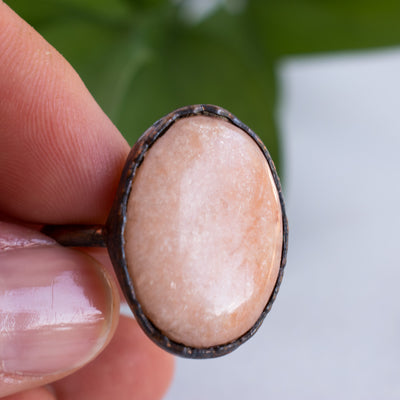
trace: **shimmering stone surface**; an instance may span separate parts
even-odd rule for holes
[[[180,343],[199,348],[223,344],[236,339],[252,327],[262,312],[272,292],[279,270],[282,246],[282,215],[277,191],[267,161],[255,142],[238,128],[219,118],[196,116],[179,120],[148,151],[135,179],[128,204],[125,238],[128,268],[132,277],[137,297],[150,320],[170,338]]]

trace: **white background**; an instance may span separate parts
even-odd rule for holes
[[[176,375],[166,400],[272,399],[277,400],[400,399],[400,247],[399,243],[400,167],[400,49],[366,53],[353,53],[291,59],[283,62],[279,70],[282,94],[279,116],[283,138],[285,167],[284,186],[290,230],[287,268],[281,290],[271,312],[255,337],[232,354],[215,360],[178,360]]]

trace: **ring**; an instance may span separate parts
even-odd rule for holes
[[[288,235],[288,225],[279,177],[266,147],[254,132],[229,112],[217,106],[203,104],[180,108],[160,119],[141,136],[130,152],[123,170],[115,199],[105,225],[47,225],[41,231],[65,246],[88,247],[107,247],[113,266],[126,299],[142,329],[151,340],[167,351],[186,358],[213,358],[229,353],[253,336],[270,310],[278,292],[286,262]]]

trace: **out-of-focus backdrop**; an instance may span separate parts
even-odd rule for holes
[[[229,109],[257,132],[268,145],[281,170],[290,226],[288,262],[285,278],[276,302],[258,334],[234,353],[220,359],[204,361],[178,360],[175,379],[166,400],[259,399],[400,399],[400,309],[399,295],[400,261],[397,235],[400,165],[400,46],[400,5],[398,1],[244,0],[142,0],[49,0],[45,1],[7,0],[10,5],[41,32],[76,68],[98,101],[131,143],[159,117],[179,106],[199,102],[215,103]]]

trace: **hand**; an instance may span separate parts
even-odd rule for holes
[[[102,249],[91,252],[106,268],[85,252],[63,248],[34,229],[41,224],[104,223],[114,195],[121,170],[130,147],[92,98],[75,72],[49,44],[0,0],[0,221],[0,243],[0,397],[16,393],[6,399],[23,400],[159,399],[166,390],[172,374],[172,358],[154,345],[142,333],[134,320],[121,316],[118,325],[119,295],[107,256]]]

